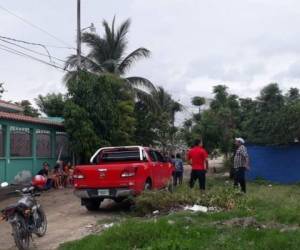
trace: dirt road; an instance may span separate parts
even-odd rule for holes
[[[46,250],[55,249],[59,246],[60,243],[81,238],[82,237],[91,233],[97,222],[105,221],[113,219],[113,217],[118,216],[120,212],[124,211],[126,209],[121,205],[117,205],[109,201],[104,201],[99,212],[88,212],[85,208],[80,206],[80,200],[73,196],[72,189],[63,189],[59,190],[49,191],[43,194],[39,199],[46,212],[48,223],[48,228],[47,233],[42,239],[34,236],[33,240],[32,249]],[[0,225],[0,250],[16,250],[15,245],[12,238],[10,225],[4,221]],[[14,203],[18,198],[10,198],[10,199],[0,202],[0,208],[2,208],[9,204]]]
[[[48,223],[48,227],[47,234],[42,238],[33,237],[34,241],[31,249],[48,250],[56,249],[59,245],[61,243],[81,238],[93,232],[93,230],[97,229],[97,222],[104,222],[110,220],[114,220],[115,217],[120,217],[120,212],[126,212],[126,204],[120,204],[118,205],[106,199],[101,206],[100,212],[88,212],[85,208],[80,206],[80,200],[74,196],[71,189],[63,189],[61,190],[54,190],[43,193],[39,200],[46,212]],[[0,225],[0,250],[15,250],[15,245],[12,238],[10,225],[3,221]],[[0,202],[0,209],[5,207],[7,205],[14,203],[17,199],[17,197]],[[222,161],[218,159],[219,160],[210,161],[210,166],[219,169]],[[185,166],[185,181],[189,179],[191,169],[189,166]],[[207,175],[213,175],[211,168]]]

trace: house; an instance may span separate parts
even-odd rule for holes
[[[36,174],[41,168],[43,162],[47,161],[53,167],[58,159],[68,158],[69,154],[68,145],[68,141],[62,121],[57,119],[42,118],[38,118],[22,115],[23,108],[18,105],[0,100],[0,182],[6,181],[9,182],[13,182],[16,176],[25,170],[31,172],[32,175]]]

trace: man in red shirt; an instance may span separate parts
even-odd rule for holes
[[[192,169],[190,181],[190,187],[193,188],[196,180],[198,179],[199,183],[199,186],[201,190],[205,190],[205,188],[206,170],[208,169],[208,154],[206,150],[202,147],[202,143],[201,140],[197,139],[194,144],[194,145],[189,151],[187,157],[189,161],[192,166]]]

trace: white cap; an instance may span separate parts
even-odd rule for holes
[[[235,141],[237,141],[241,143],[242,144],[246,143],[244,142],[246,141],[242,138],[235,138]]]

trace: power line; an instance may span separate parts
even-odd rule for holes
[[[48,62],[35,57],[22,52],[11,48],[7,46],[3,45],[0,44],[0,49],[13,54],[17,55],[34,60],[47,65],[61,70],[70,72],[69,70],[65,69],[62,67],[55,64],[52,64]]]
[[[76,49],[72,47],[68,47],[52,45],[45,44],[32,42],[22,40],[9,37],[4,36],[0,36],[0,38],[16,42],[24,43],[24,44],[40,46],[52,48],[63,49],[69,49],[76,50]]]
[[[45,57],[48,57],[50,61],[51,62],[55,63],[52,59],[52,58],[62,62],[65,63],[67,62],[61,59],[51,55],[47,49],[46,48],[47,54],[42,53],[25,47],[14,43],[12,42],[10,42],[0,38],[0,41],[2,41],[6,43],[11,44],[20,48],[31,52]]]
[[[33,24],[33,23],[18,15],[14,13],[8,9],[0,5],[0,9],[4,10],[5,11],[11,15],[17,18],[27,24],[36,29],[37,29],[42,32],[53,38],[63,44],[67,46],[71,46],[70,45],[61,39],[54,35],[50,33],[44,29],[35,24]]]

